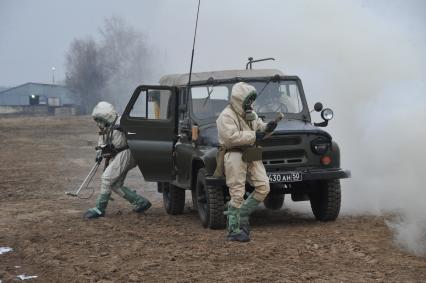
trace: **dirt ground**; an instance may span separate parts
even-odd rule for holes
[[[260,207],[254,214],[252,224],[252,240],[249,244],[225,242],[225,230],[209,230],[201,227],[196,211],[191,210],[191,201],[188,196],[185,214],[177,216],[166,215],[161,196],[153,183],[145,183],[138,169],[133,170],[126,181],[129,186],[136,189],[153,202],[153,206],[144,216],[133,213],[130,206],[117,196],[110,204],[105,218],[92,221],[84,221],[81,214],[95,203],[95,196],[86,200],[71,198],[63,193],[77,187],[94,163],[93,141],[97,140],[96,129],[89,117],[58,118],[54,117],[29,117],[25,118],[0,118],[0,247],[11,247],[14,251],[0,255],[0,279],[3,283],[18,281],[15,276],[22,274],[39,276],[31,282],[190,282],[200,281],[251,282],[284,282],[305,281],[326,282],[426,282],[426,259],[413,256],[395,247],[392,241],[392,236],[382,217],[340,217],[335,223],[317,223],[311,214],[300,214],[287,209],[272,212]],[[93,185],[97,192],[99,188],[99,173]]]

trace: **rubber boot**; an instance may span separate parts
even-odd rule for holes
[[[151,207],[151,203],[146,199],[143,197],[139,195],[134,191],[129,189],[129,188],[123,186],[123,187],[120,188],[123,194],[123,198],[124,198],[131,203],[134,207],[134,211],[139,213],[143,213]]]
[[[228,232],[227,239],[229,241],[248,242],[251,240],[250,239],[246,233],[241,230],[240,229],[240,209],[232,206],[233,205],[228,204],[228,208],[226,212],[225,211],[225,215],[227,215],[227,228]]]
[[[109,193],[102,193],[104,194],[100,194],[96,202],[96,206],[93,208],[88,209],[84,214],[83,217],[86,219],[93,219],[101,217],[104,217],[106,208],[111,194]]]
[[[243,204],[240,209],[240,229],[244,231],[249,237],[250,233],[249,217],[251,214],[259,204],[261,202],[254,198],[254,193],[252,193],[244,200]]]

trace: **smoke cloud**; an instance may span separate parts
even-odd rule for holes
[[[423,147],[426,143],[426,134],[424,126],[426,119],[426,89],[425,85],[416,81],[394,81],[388,83],[379,94],[359,106],[358,129],[354,134],[359,134],[359,139],[345,145],[350,147],[345,150],[351,160],[350,164],[354,177],[348,182],[344,194],[343,213],[365,213],[384,214],[391,213],[397,215],[396,219],[387,222],[388,226],[394,231],[396,243],[418,255],[426,255],[426,217],[425,208],[426,192],[425,188],[426,176],[423,172],[423,164],[425,156]],[[356,152],[349,153],[350,149]]]
[[[418,255],[426,255],[426,212],[425,208],[426,194],[426,176],[423,171],[425,155],[426,133],[424,123],[426,119],[426,93],[425,80],[426,76],[425,43],[425,26],[416,26],[408,30],[404,28],[404,22],[384,19],[367,8],[352,2],[333,2],[332,6],[311,2],[302,8],[305,15],[303,25],[286,31],[285,53],[281,53],[290,67],[283,70],[295,70],[303,78],[308,98],[312,106],[316,98],[335,110],[336,116],[328,129],[341,146],[342,166],[352,171],[352,178],[342,182],[343,197],[342,214],[365,214],[398,215],[396,219],[387,221],[388,226],[393,230],[397,244]],[[332,9],[346,12],[334,14]],[[301,15],[296,13],[293,20]]]

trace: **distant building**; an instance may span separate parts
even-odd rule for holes
[[[80,101],[77,95],[64,86],[51,84],[31,83],[27,83],[25,84],[0,91],[0,115],[7,115],[11,114],[16,115],[75,115],[80,105]]]
[[[77,106],[80,104],[77,96],[67,88],[65,86],[49,84],[33,83],[28,83],[1,91],[0,92],[0,105],[9,106],[45,105],[58,107],[63,106]]]

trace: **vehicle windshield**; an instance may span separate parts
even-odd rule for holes
[[[303,109],[303,105],[300,96],[298,86],[296,81],[260,82],[247,82],[256,88],[258,96],[254,104],[254,108],[257,114],[261,115],[264,114],[281,112],[284,113],[291,113],[295,114],[300,113]],[[217,118],[229,101],[233,84],[229,83],[230,84],[224,84],[212,86],[195,86],[191,88],[192,110],[195,117],[202,120],[207,119]]]

